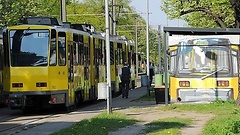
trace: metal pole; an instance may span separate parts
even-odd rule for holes
[[[110,14],[109,27],[109,34],[112,35],[113,35],[113,1],[115,0],[110,0],[111,2],[111,7]]]
[[[137,32],[138,28],[137,24],[138,26],[137,18],[135,18],[136,25],[135,28],[135,34],[136,38],[135,36],[135,41],[136,51],[135,49],[136,57],[136,77],[138,80],[138,70],[139,66],[138,57],[138,33]]]
[[[111,81],[110,66],[110,43],[109,39],[110,41],[109,36],[109,17],[108,4],[108,0],[105,0],[105,16],[106,32],[106,52],[107,64],[106,68],[107,66],[107,113],[110,114],[111,112]]]
[[[65,0],[61,0],[61,5],[60,3],[61,7],[60,12],[61,16],[61,20],[64,22],[66,22],[66,1]]]
[[[159,25],[158,28],[158,52],[159,66],[159,70],[158,71],[160,75],[162,73],[161,69],[162,70],[161,66],[162,68],[161,63],[161,25]]]
[[[168,71],[168,64],[167,51],[166,53],[167,49],[168,39],[168,35],[169,33],[164,32],[164,50],[163,48],[164,52],[164,71],[165,77],[164,75],[165,79],[164,77],[165,81],[165,105],[168,105],[168,75],[167,77]]]
[[[113,9],[113,13],[112,11],[113,17],[113,21],[112,32],[113,30],[112,34],[115,35],[116,35],[116,0],[113,0],[113,7],[112,5]]]
[[[150,88],[149,84],[150,86],[149,81],[150,80],[149,73],[149,0],[147,0],[147,19],[146,24],[147,22],[146,27],[146,47],[147,45],[146,49],[147,61],[147,69],[148,83],[148,92],[150,97]]]

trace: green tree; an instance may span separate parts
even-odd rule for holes
[[[47,16],[60,17],[60,1],[58,0],[0,0],[0,16],[1,14],[0,23],[0,27],[4,27],[14,25],[20,21],[23,17],[32,16]],[[67,0],[67,4],[71,4],[70,0]]]
[[[104,1],[100,0],[90,0],[88,1],[83,1],[82,3],[76,2],[70,3],[72,4],[67,5],[67,21],[71,22],[72,23],[89,23],[93,25],[98,31],[104,31],[105,29],[105,22],[104,5]]]
[[[197,27],[209,27],[234,28],[239,28],[240,18],[240,4],[239,0],[210,0],[212,1],[206,0],[164,0],[163,3],[162,10],[171,18],[180,18],[186,21],[190,26]]]
[[[163,3],[162,9],[164,10],[166,14],[172,18],[178,18],[182,17],[190,26],[197,27],[211,27],[216,28],[214,27],[229,28],[240,28],[240,1],[238,0],[210,0],[212,1],[206,0],[164,0]],[[237,100],[236,105],[240,106],[240,91],[239,91]],[[240,90],[240,85],[239,88]]]
[[[68,17],[67,15],[67,20],[72,23],[90,23],[94,26],[95,26],[98,31],[105,31],[105,12],[104,7],[105,9],[105,4],[103,0],[85,0],[82,2],[74,2],[67,6],[67,11]],[[121,5],[120,12],[118,11],[119,7],[116,6],[117,16],[116,22],[117,20],[117,26],[125,25],[133,25],[135,22],[134,17],[135,19],[136,14],[127,14],[130,13],[134,13],[133,9],[129,6],[130,4],[130,0],[120,0],[122,1],[117,1],[117,5]],[[133,39],[133,33],[126,32],[120,33],[124,35],[129,39]],[[134,31],[134,27],[128,27],[129,29],[124,31]],[[115,31],[123,31],[121,27],[117,27]],[[109,7],[110,15],[111,16],[111,3],[109,3]],[[111,17],[109,18],[112,19]]]

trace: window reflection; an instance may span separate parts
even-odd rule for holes
[[[11,30],[10,33],[10,48],[11,66],[47,66],[48,62],[47,61],[48,45],[49,37],[49,31],[47,30],[33,30],[27,29],[25,30]]]

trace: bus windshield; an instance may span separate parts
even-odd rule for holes
[[[178,67],[177,69],[179,74],[184,73],[186,73],[192,75],[202,75],[216,72],[217,70],[217,73],[229,73],[230,69],[229,70],[230,55],[229,46],[222,46],[228,44],[229,44],[229,42],[222,39],[206,39],[196,39],[194,40],[189,40],[186,42],[181,42],[179,47],[178,48]]]
[[[47,58],[48,54],[49,31],[50,30],[35,30],[27,29],[25,30],[10,30],[10,50],[11,66],[15,67],[22,66],[47,66],[48,64]]]

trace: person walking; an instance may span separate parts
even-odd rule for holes
[[[131,69],[129,68],[127,63],[124,63],[124,65],[122,69],[121,69],[119,74],[121,79],[122,89],[123,89],[122,92],[122,98],[128,98],[129,88],[130,81],[131,75]]]
[[[154,74],[154,67],[152,63],[150,63],[149,70],[149,76],[150,82],[149,81],[150,84],[150,88],[151,86]]]

